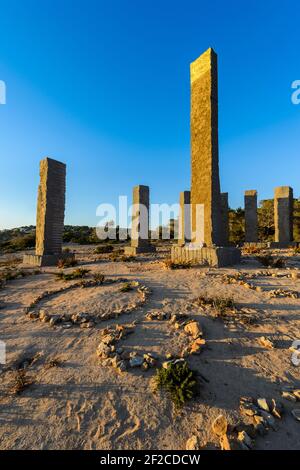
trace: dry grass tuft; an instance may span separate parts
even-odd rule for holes
[[[171,259],[167,259],[163,261],[163,264],[166,269],[174,270],[175,269],[187,269],[191,268],[191,262],[178,263],[174,263]]]
[[[26,374],[25,370],[20,369],[15,372],[15,375],[13,384],[11,388],[11,393],[15,395],[19,395],[20,394],[33,383],[32,379],[27,375]]]

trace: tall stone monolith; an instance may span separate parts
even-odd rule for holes
[[[219,171],[218,126],[218,83],[217,56],[211,47],[190,65],[191,99],[191,206],[192,232],[191,236],[192,242],[183,247],[173,246],[171,252],[173,262],[184,262],[189,261],[202,264],[209,264],[215,266],[224,266],[237,263],[240,259],[240,252],[237,248],[224,246]]]
[[[245,243],[258,243],[258,226],[257,203],[257,190],[246,190],[244,196],[245,218]]]
[[[55,265],[61,257],[65,257],[74,256],[62,254],[62,241],[64,225],[65,201],[66,177],[66,165],[50,158],[46,158],[40,161],[40,181],[38,189],[37,214],[36,219],[36,246],[35,255],[24,255],[24,263],[42,266]]]
[[[178,228],[178,246],[184,246],[185,243],[191,240],[191,224],[190,201],[190,191],[184,191],[180,193],[179,209]]]
[[[281,244],[283,245],[288,244],[293,241],[293,189],[287,186],[283,186],[275,188],[274,197],[274,213],[275,235],[275,243]]]
[[[130,255],[135,255],[139,253],[144,253],[148,252],[155,251],[155,248],[150,244],[149,239],[149,212],[150,208],[149,193],[149,186],[139,185],[133,188],[133,197],[132,216],[131,239],[131,246],[125,248],[125,254]]]
[[[217,245],[222,245],[221,224],[221,204],[219,172],[218,129],[218,83],[217,54],[210,48],[190,65],[191,97],[191,197],[192,219],[192,243],[203,243],[208,246]],[[201,218],[201,206],[204,210]],[[200,210],[200,217],[196,212]]]

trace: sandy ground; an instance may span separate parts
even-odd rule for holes
[[[97,271],[112,279],[124,278],[137,281],[151,289],[151,294],[140,308],[112,319],[99,322],[92,328],[84,329],[74,326],[67,329],[30,319],[24,313],[24,308],[45,290],[54,290],[67,283],[57,280],[53,274],[58,268],[43,268],[41,273],[8,282],[0,291],[0,339],[7,344],[7,364],[0,367],[0,449],[185,449],[186,441],[193,435],[197,435],[202,449],[220,448],[218,441],[211,431],[212,421],[222,412],[233,427],[242,423],[247,419],[239,414],[239,397],[274,398],[283,403],[285,412],[281,420],[277,420],[278,429],[255,439],[255,449],[300,449],[300,423],[291,416],[291,410],[300,406],[281,398],[282,385],[289,384],[299,389],[299,369],[292,364],[290,347],[294,339],[300,339],[300,298],[269,298],[268,290],[282,288],[300,292],[300,280],[287,277],[289,269],[271,269],[276,276],[260,276],[248,282],[263,287],[262,291],[251,290],[240,285],[224,283],[221,274],[256,273],[263,269],[252,257],[244,258],[240,266],[224,269],[193,268],[181,270],[165,270],[160,261],[169,253],[164,251],[139,258],[133,262],[112,262],[104,255],[93,255],[93,247],[76,247],[79,265],[91,270],[88,276]],[[145,371],[135,368],[121,373],[110,367],[103,366],[96,353],[101,329],[116,324],[135,324],[134,332],[119,343],[124,349],[141,353],[153,352],[163,362],[168,352],[178,357],[186,339],[166,321],[148,321],[146,314],[156,310],[173,313],[184,313],[200,322],[207,342],[200,355],[189,356],[187,360],[191,368],[199,372],[200,395],[178,412],[164,392],[153,394],[150,383],[156,369]],[[39,307],[51,313],[71,313],[86,312],[100,317],[101,313],[123,308],[136,300],[136,291],[120,292],[120,283],[110,285],[62,292],[42,301]],[[232,297],[238,307],[250,307],[250,323],[233,319],[231,323],[197,307],[191,301],[200,295]],[[23,367],[32,384],[19,394],[13,392],[17,367]],[[286,250],[280,254],[286,258],[288,268],[298,268],[300,257],[293,256]],[[258,340],[262,335],[274,342],[274,349],[264,348]],[[52,367],[50,360],[60,361]]]

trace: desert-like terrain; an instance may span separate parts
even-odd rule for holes
[[[214,419],[221,414],[228,420],[228,437],[233,444],[239,432],[245,430],[251,438],[253,449],[296,449],[300,446],[299,422],[291,412],[300,406],[292,392],[300,388],[299,367],[293,365],[291,347],[294,340],[300,339],[300,281],[298,277],[300,258],[292,249],[268,251],[275,257],[284,258],[282,268],[265,268],[251,255],[243,255],[241,264],[232,268],[191,267],[184,269],[170,269],[163,261],[169,257],[169,246],[161,244],[157,253],[113,261],[108,254],[96,255],[92,246],[73,246],[78,262],[77,266],[64,269],[64,273],[70,273],[79,268],[89,270],[80,281],[59,279],[56,275],[60,270],[55,267],[36,269],[15,262],[23,253],[0,256],[1,272],[22,270],[23,276],[4,282],[0,290],[0,318],[1,340],[6,343],[7,360],[0,370],[0,449],[186,449],[188,440],[193,437],[197,449],[220,449],[219,437],[211,430]],[[157,367],[169,359],[182,358],[198,373],[198,395],[178,409],[163,389],[154,391],[153,380]],[[269,404],[274,398],[279,416],[267,412],[262,427],[253,427],[253,414],[240,407],[240,399],[247,398],[255,400],[265,398]],[[191,352],[191,336],[184,330],[188,320],[195,320],[200,324],[202,341]],[[217,297],[233,301],[217,307],[209,304],[209,299]],[[118,356],[106,354],[111,345]]]

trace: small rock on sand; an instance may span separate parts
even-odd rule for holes
[[[187,440],[185,448],[187,450],[198,450],[200,449],[198,437],[194,435],[192,437]]]
[[[226,434],[228,426],[228,423],[226,418],[224,415],[220,415],[213,421],[212,425],[212,429],[215,435],[216,434],[217,436],[221,436]]]

